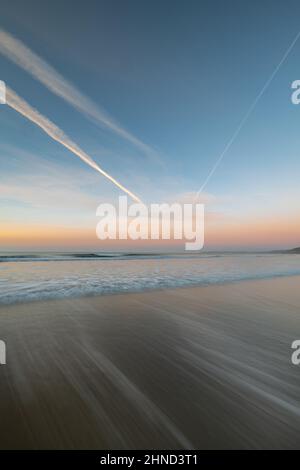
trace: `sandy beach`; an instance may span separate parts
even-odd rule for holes
[[[116,449],[237,448],[299,448],[300,418],[300,368],[291,364],[291,342],[300,338],[300,277],[288,277],[268,280],[239,282],[220,286],[184,288],[150,292],[25,303],[0,307],[0,338],[7,343],[7,364],[0,366],[0,401],[1,423],[0,447],[8,449]]]

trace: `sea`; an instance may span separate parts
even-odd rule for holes
[[[96,253],[0,253],[0,304],[6,304],[50,299],[142,291],[190,286],[221,284],[246,280],[300,275],[300,254],[294,254],[281,252],[267,253],[233,253],[225,252],[195,253],[190,252],[182,254],[174,253]]]

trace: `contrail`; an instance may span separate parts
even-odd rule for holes
[[[263,87],[250,106],[230,139],[226,145],[224,149],[216,161],[202,185],[198,191],[196,195],[195,199],[198,198],[201,193],[204,189],[222,161],[241,131],[247,121],[256,107],[259,101],[268,88],[283,64],[286,60],[289,55],[297,42],[300,36],[300,32],[299,30],[295,37],[285,52],[280,61],[275,68],[270,76],[265,83]]]
[[[137,196],[125,187],[109,174],[100,168],[96,162],[75,143],[57,126],[47,118],[39,113],[38,111],[29,105],[26,101],[21,98],[12,90],[8,87],[6,87],[6,104],[42,129],[47,134],[53,139],[62,145],[112,182],[116,186],[131,197],[135,201],[140,203],[141,201]]]
[[[51,66],[20,41],[2,29],[0,29],[0,52],[11,61],[22,68],[47,87],[52,92],[67,102],[81,112],[93,122],[102,127],[104,126],[124,139],[130,142],[145,153],[151,156],[155,156],[155,151],[126,130],[124,129],[87,97],[81,93],[78,89],[61,75]]]

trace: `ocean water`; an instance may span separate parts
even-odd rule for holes
[[[112,293],[131,292],[172,287],[217,284],[250,279],[258,279],[282,276],[300,275],[300,254],[274,253],[252,253],[154,254],[111,253],[97,254],[92,253],[78,254],[65,253],[61,254],[47,253],[31,254],[1,253],[0,258],[0,304],[89,295],[96,295]]]

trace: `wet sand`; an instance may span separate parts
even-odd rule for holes
[[[300,338],[300,277],[235,283],[222,286],[177,289],[164,291],[39,302],[0,307],[0,338],[7,343],[7,364],[0,367],[0,448],[5,449],[112,449],[163,448],[167,449],[258,448],[300,448],[300,367],[291,364],[291,342]]]

